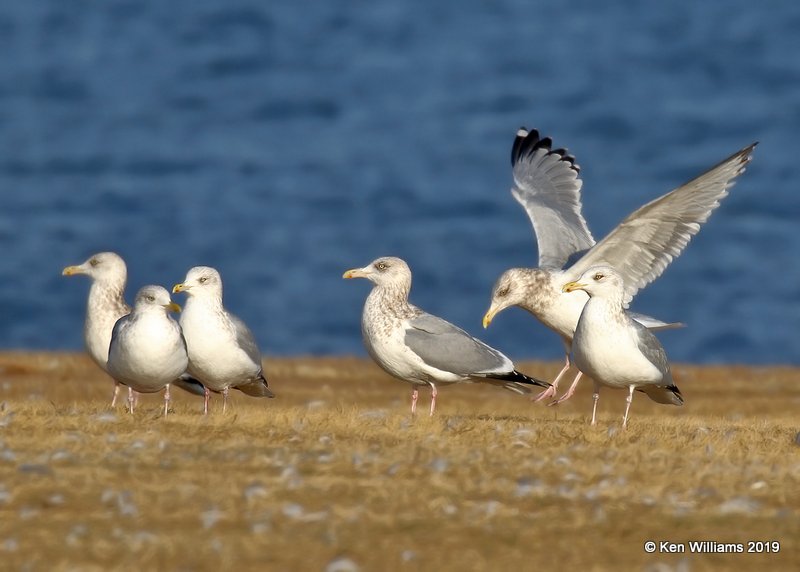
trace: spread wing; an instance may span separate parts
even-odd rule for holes
[[[570,268],[568,274],[575,279],[592,266],[603,265],[614,267],[623,278],[625,286],[625,302],[626,306],[640,289],[661,275],[674,258],[678,256],[727,194],[735,179],[743,172],[757,142],[731,156],[695,179],[636,210]]]
[[[518,132],[512,148],[512,160],[514,184],[512,195],[525,209],[532,223],[537,239],[539,255],[539,267],[561,269],[573,253],[585,251],[596,244],[581,213],[581,195],[582,181],[579,177],[579,167],[565,149],[551,150],[552,142],[549,137],[541,139],[535,129],[529,132],[522,127]]]
[[[405,344],[428,365],[444,371],[468,377],[476,374],[497,373],[507,373],[514,370],[513,364],[506,356],[475,338],[463,330],[438,317],[425,313],[411,319],[405,333]]]

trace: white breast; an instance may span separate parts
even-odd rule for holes
[[[592,299],[586,306],[575,333],[572,347],[574,363],[583,372],[594,380],[607,385],[619,387],[626,387],[630,385],[642,385],[661,382],[663,376],[659,369],[639,351],[635,329],[625,327],[602,300]]]
[[[251,381],[257,377],[261,369],[261,364],[255,363],[238,345],[234,327],[229,318],[224,314],[194,303],[190,300],[180,318],[180,322],[186,340],[189,358],[189,373],[200,380],[212,390],[217,391]]]
[[[369,308],[369,302],[366,306],[362,320],[362,332],[366,348],[377,364],[390,374],[413,385],[427,385],[428,381],[438,384],[447,384],[462,381],[463,377],[449,372],[445,372],[429,366],[405,344],[405,332],[408,323],[408,319],[398,319],[372,320],[368,318]]]
[[[109,353],[108,370],[113,377],[140,392],[152,392],[159,391],[186,371],[188,360],[178,325],[164,316],[146,315],[130,323],[120,332]]]

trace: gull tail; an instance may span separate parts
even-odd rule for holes
[[[647,394],[650,399],[661,404],[669,404],[679,406],[683,405],[684,401],[679,389],[675,384],[665,386],[646,386],[639,389],[641,391]]]
[[[269,388],[266,380],[262,373],[259,378],[243,385],[238,385],[234,388],[241,391],[247,395],[255,397],[261,397],[274,398],[275,396],[273,392]]]
[[[531,392],[531,386],[538,386],[548,388],[551,384],[525,375],[518,371],[514,370],[510,372],[501,374],[487,374],[486,381],[493,384],[500,385],[504,388],[519,394],[527,394]]]
[[[183,375],[171,384],[180,388],[192,394],[200,396],[204,396],[205,387],[200,381],[192,377],[188,374],[184,373]]]

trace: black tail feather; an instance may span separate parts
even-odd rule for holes
[[[181,377],[172,384],[194,395],[203,396],[205,388],[203,384],[198,380],[192,377],[185,372]]]
[[[511,372],[503,374],[495,374],[487,375],[489,378],[503,381],[507,381],[531,385],[535,385],[546,388],[550,388],[551,384],[525,375],[518,371],[515,370]]]

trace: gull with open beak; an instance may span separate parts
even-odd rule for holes
[[[342,275],[345,279],[366,278],[374,284],[364,306],[361,325],[365,346],[376,363],[389,374],[413,386],[411,412],[415,414],[419,387],[431,387],[430,416],[434,413],[438,386],[464,382],[482,382],[502,387],[526,395],[534,385],[548,387],[547,383],[529,377],[517,371],[509,358],[449,322],[430,314],[411,304],[408,299],[411,286],[411,272],[405,261],[395,257],[382,257],[364,267],[348,270]]]
[[[592,266],[603,265],[614,267],[624,281],[622,302],[625,309],[638,291],[660,276],[667,266],[678,256],[727,194],[735,179],[744,172],[756,143],[742,149],[696,178],[637,209],[600,242],[595,243],[581,212],[581,187],[580,169],[573,156],[564,149],[553,149],[550,137],[541,138],[536,130],[528,131],[523,128],[518,131],[512,147],[513,197],[525,208],[536,234],[539,253],[539,268],[511,268],[501,275],[494,285],[490,307],[482,320],[486,328],[502,309],[517,305],[528,311],[560,336],[564,344],[565,362],[550,388],[542,393],[536,400],[554,396],[560,381],[570,368],[570,350],[578,320],[589,297],[581,290],[562,292],[561,286],[583,274]],[[682,326],[676,323],[668,323],[640,314],[628,313],[629,317],[653,331]],[[582,375],[580,370],[566,393],[553,404],[562,402],[572,396]]]

